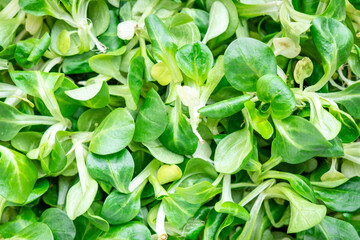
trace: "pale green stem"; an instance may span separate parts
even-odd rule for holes
[[[154,159],[130,182],[129,187],[129,191],[132,192],[145,181],[146,181],[148,177],[160,167],[161,163],[161,162],[155,159]]]
[[[263,171],[264,172],[265,172],[273,168],[282,162],[282,158],[279,156],[275,156],[277,157],[271,157],[268,161],[264,163],[262,167]]]
[[[254,199],[256,197],[267,189],[272,186],[276,183],[276,180],[272,179],[267,181],[266,181],[257,186],[257,187],[246,196],[239,202],[239,205],[244,206]]]
[[[224,174],[222,173],[220,173],[212,184],[215,188],[219,183],[220,183],[223,178]]]

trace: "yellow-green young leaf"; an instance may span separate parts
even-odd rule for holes
[[[267,119],[267,117],[261,116],[258,109],[255,108],[255,103],[251,101],[248,101],[244,103],[244,104],[249,115],[250,119],[250,123],[253,129],[259,133],[265,139],[269,139],[273,134],[274,130],[271,124]]]
[[[65,29],[60,32],[57,43],[57,46],[59,50],[62,54],[66,54],[68,51],[69,50],[71,41],[70,34],[66,29]]]
[[[157,173],[157,178],[160,183],[160,184],[164,184],[175,181],[181,178],[182,176],[182,172],[180,168],[176,165],[162,165],[159,169]]]
[[[151,75],[160,85],[165,86],[169,84],[171,82],[172,78],[169,68],[162,62],[157,62],[151,69]]]

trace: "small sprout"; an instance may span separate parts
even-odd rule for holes
[[[180,168],[176,165],[162,165],[159,169],[157,173],[157,178],[160,183],[161,184],[163,185],[164,184],[175,181],[181,178],[182,176],[182,172]]]
[[[297,84],[298,82],[298,85],[299,83],[301,90],[303,85],[304,79],[305,79],[311,76],[313,71],[313,64],[310,58],[306,57],[305,56],[302,60],[298,61],[295,67],[294,74],[294,78]]]
[[[129,21],[125,21],[118,24],[117,29],[117,35],[120,39],[127,40],[131,40],[135,34],[136,29],[137,29],[138,24],[137,22],[132,20],[127,20]]]
[[[278,38],[274,39],[273,43],[275,48],[274,54],[277,56],[277,55],[281,55],[288,58],[294,58],[299,55],[301,51],[301,47],[300,46],[296,46],[295,42],[291,39],[287,37],[282,37],[284,38]]]
[[[164,86],[168,85],[171,81],[172,80],[171,73],[168,67],[162,62],[158,62],[152,67],[151,71],[151,75],[160,85]]]

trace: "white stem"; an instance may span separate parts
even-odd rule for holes
[[[129,191],[132,192],[144,182],[152,173],[156,171],[161,164],[158,160],[154,159],[148,165],[130,182],[129,187]]]
[[[262,183],[251,192],[239,202],[239,205],[244,206],[254,199],[257,196],[262,193],[262,192],[276,183],[276,180],[272,179],[267,181],[266,181]]]
[[[50,72],[51,69],[56,65],[61,63],[62,61],[62,57],[57,57],[53,59],[52,59],[46,63],[43,67],[43,72]]]
[[[231,175],[229,174],[225,174],[223,180],[223,186],[222,197],[221,201],[224,202],[233,202],[231,190]]]
[[[224,176],[224,174],[222,173],[220,173],[213,183],[211,184],[215,187],[220,183]]]
[[[165,214],[163,206],[163,204],[160,204],[160,206],[158,210],[156,221],[156,231],[159,240],[166,240],[168,237],[167,232],[166,234],[165,223]]]
[[[75,152],[77,167],[79,175],[80,181],[81,186],[83,194],[87,193],[86,192],[86,185],[89,174],[88,174],[85,162],[86,155],[86,151],[85,150],[82,146],[82,144],[81,144],[75,148]]]
[[[91,31],[89,28],[88,33],[89,35],[92,40],[96,46],[99,51],[99,52],[104,53],[106,53],[107,47],[97,39]]]

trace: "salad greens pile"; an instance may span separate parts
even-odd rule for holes
[[[360,0],[108,0],[0,0],[0,239],[55,240],[101,240],[110,239],[148,240],[152,239],[215,240],[345,239],[360,240],[360,51]]]

